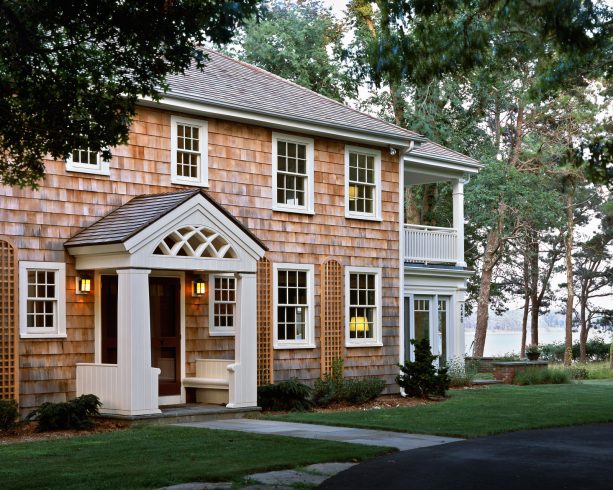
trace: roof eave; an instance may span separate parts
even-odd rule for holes
[[[410,153],[405,155],[404,161],[406,161],[418,163],[424,165],[428,165],[434,163],[438,163],[448,167],[452,165],[454,169],[460,170],[466,173],[478,173],[480,169],[484,167],[484,165],[477,162],[473,163],[454,158],[425,155],[417,155]]]

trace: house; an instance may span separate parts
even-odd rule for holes
[[[0,186],[0,397],[18,399],[24,412],[46,401],[62,401],[87,392],[101,397],[103,412],[131,416],[158,413],[161,406],[188,402],[225,403],[231,408],[255,406],[257,385],[294,377],[309,383],[330,371],[333,360],[344,358],[346,377],[377,376],[385,379],[392,392],[398,363],[411,355],[410,338],[429,337],[435,353],[447,359],[464,353],[463,304],[467,276],[463,248],[463,182],[480,167],[476,161],[428,141],[420,135],[359,112],[247,64],[210,51],[207,69],[169,78],[170,90],[160,101],[140,100],[128,144],[114,148],[111,162],[86,149],[75,150],[68,161],[46,160],[46,175],[38,190]],[[453,229],[404,225],[403,196],[405,186],[438,181],[453,182]]]

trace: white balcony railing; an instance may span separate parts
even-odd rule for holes
[[[446,228],[430,226],[414,225],[405,225],[404,254],[406,262],[425,263],[450,263],[454,264],[464,259],[457,257],[458,251],[457,243],[458,235],[457,230],[453,228]]]

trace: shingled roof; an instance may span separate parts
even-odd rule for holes
[[[353,109],[343,104],[323,96],[262,69],[208,49],[204,49],[209,58],[203,71],[193,68],[188,70],[182,75],[172,75],[168,77],[169,90],[167,96],[206,104],[277,117],[285,119],[363,133],[381,137],[386,136],[407,141],[424,139],[421,135]]]
[[[472,158],[450,149],[432,141],[428,140],[420,145],[415,147],[408,156],[415,156],[435,159],[444,161],[461,163],[462,164],[472,166],[481,166],[480,162]]]
[[[81,231],[64,243],[65,247],[100,245],[123,243],[133,236],[196,195],[201,195],[238,226],[264,250],[268,250],[265,244],[260,240],[244,225],[205,192],[199,189],[189,189],[165,193],[137,196]]]

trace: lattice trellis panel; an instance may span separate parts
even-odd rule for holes
[[[321,330],[320,334],[321,338],[321,376],[331,373],[333,360],[343,357],[343,336],[344,332],[343,323],[343,267],[339,262],[333,259],[328,259],[321,264]]]
[[[15,250],[9,242],[0,239],[0,399],[13,399],[18,400],[19,393],[18,386],[17,345],[17,299],[16,295],[17,275],[17,267]]]
[[[273,370],[273,339],[272,310],[273,306],[272,289],[272,263],[265,257],[258,261],[256,278],[257,290],[257,377],[258,386],[273,383],[274,379]]]

